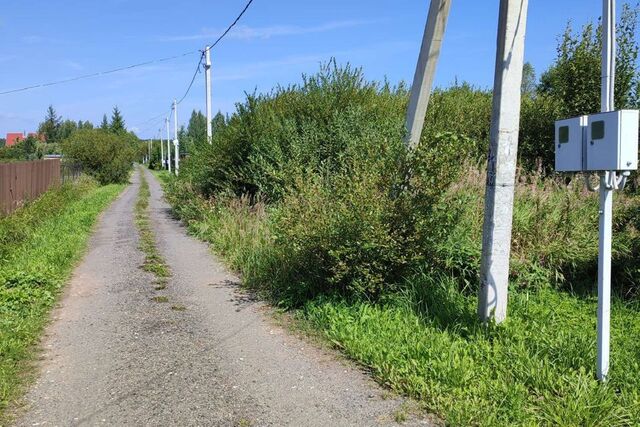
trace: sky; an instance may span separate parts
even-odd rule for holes
[[[233,113],[236,103],[243,101],[246,93],[267,92],[276,86],[300,82],[302,74],[316,72],[320,64],[335,56],[338,63],[362,67],[367,79],[412,82],[429,4],[429,0],[326,0],[311,2],[288,0],[256,0],[235,28],[212,52],[212,103],[214,112]],[[69,78],[198,50],[218,37],[243,8],[246,0],[100,0],[2,0],[0,11],[0,91]],[[158,137],[172,100],[183,96],[199,60],[198,52],[177,59],[148,65],[104,76],[0,96],[0,137],[11,131],[34,131],[51,104],[64,119],[87,120],[97,123],[117,105],[123,114],[128,128],[143,138]],[[499,0],[453,0],[436,77],[436,86],[445,87],[456,81],[465,81],[482,88],[490,88],[493,80],[498,9]],[[555,56],[558,36],[570,20],[575,28],[597,19],[601,12],[601,0],[530,0],[526,39],[525,57],[539,74],[551,64]],[[185,125],[193,109],[205,111],[204,75],[199,73],[188,95],[178,108],[178,122]]]

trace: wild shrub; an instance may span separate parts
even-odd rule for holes
[[[136,153],[135,145],[129,134],[116,134],[98,129],[82,129],[74,133],[62,143],[63,154],[65,159],[78,163],[83,167],[84,172],[94,177],[100,184],[105,185],[111,183],[123,183],[127,181]]]

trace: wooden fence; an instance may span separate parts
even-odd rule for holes
[[[5,214],[12,212],[26,202],[38,196],[53,186],[59,185],[61,180],[61,163],[60,159],[46,159],[42,160],[8,163],[0,163],[0,212]]]

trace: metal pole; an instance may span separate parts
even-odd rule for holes
[[[431,0],[420,52],[414,76],[406,119],[406,131],[405,144],[411,149],[415,148],[420,140],[435,73],[441,45],[444,34],[450,8],[451,0]]]
[[[207,141],[210,145],[212,142],[212,131],[211,90],[211,66],[210,47],[206,45],[205,50],[205,78],[206,100],[206,109],[207,131]]]
[[[174,170],[177,177],[179,170],[179,152],[178,129],[178,125],[177,106],[177,102],[174,98],[173,106],[174,120],[174,141],[175,159]]]
[[[165,118],[166,129],[167,135],[167,168],[170,173],[172,169],[171,162],[171,146],[170,129],[169,118]]]
[[[596,370],[597,378],[602,381],[606,380],[609,369],[610,345],[610,315],[611,293],[611,270],[613,198],[615,175],[614,171],[605,171],[600,175],[599,247],[598,270],[598,298],[597,321],[597,363]],[[602,31],[601,96],[601,112],[614,111],[615,53],[616,49],[615,32],[615,0],[603,0]]]
[[[501,0],[500,5],[493,96],[492,118],[486,184],[480,283],[478,307],[478,315],[483,322],[493,318],[497,324],[506,318],[514,192],[521,97],[521,87],[524,53],[524,42],[527,18],[528,0]]]

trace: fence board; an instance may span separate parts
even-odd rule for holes
[[[61,164],[60,159],[46,159],[26,162],[4,163],[0,163],[0,213],[8,213],[12,212],[27,201],[34,199],[53,186],[59,185],[61,181]]]

